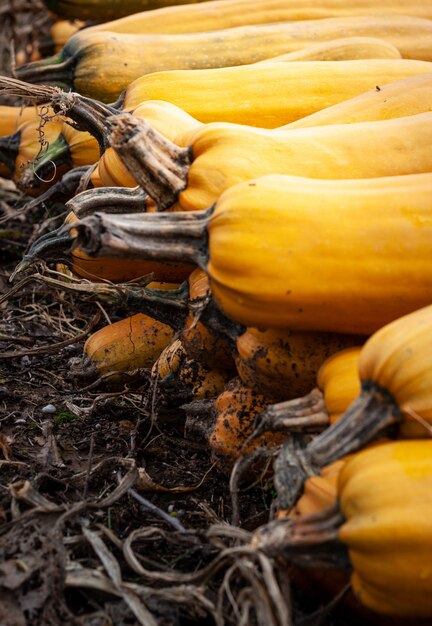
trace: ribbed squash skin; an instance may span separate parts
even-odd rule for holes
[[[430,363],[431,353],[429,349],[432,338],[432,306],[428,306],[398,319],[377,331],[366,343],[361,352],[359,363],[359,372],[363,387],[372,382],[387,391],[392,397],[405,418],[400,427],[400,435],[406,437],[430,437],[432,418],[432,367]],[[422,228],[422,224],[417,223],[417,228]]]
[[[99,147],[95,138],[88,132],[77,131],[65,122],[62,127],[62,135],[68,146],[72,160],[73,167],[78,167],[95,163],[99,158]]]
[[[357,453],[341,471],[338,488],[340,505],[346,521],[339,530],[339,537],[348,546],[350,559],[354,570],[352,581],[353,590],[364,605],[380,613],[403,617],[430,618],[432,614],[432,570],[430,564],[430,556],[432,552],[432,500],[430,495],[432,488],[432,441],[405,441],[385,444]]]
[[[194,268],[192,264],[173,264],[139,260],[132,260],[126,259],[120,260],[116,258],[91,257],[85,253],[78,247],[71,252],[72,266],[72,270],[77,276],[89,279],[94,281],[101,280],[109,280],[113,282],[123,282],[132,280],[153,273],[156,280],[168,282],[180,282],[187,278]],[[75,214],[70,212],[64,222],[70,224],[76,222],[78,219]]]
[[[298,332],[287,330],[280,330],[270,329],[263,331],[253,328],[248,328],[246,332],[239,336],[236,342],[237,352],[235,359],[237,370],[243,383],[255,389],[273,400],[286,400],[307,394],[314,386],[317,373],[322,364],[330,355],[344,347],[358,342],[358,337],[324,333]]]
[[[71,38],[60,53],[54,57],[20,67],[17,72],[19,78],[31,82],[55,84],[67,90],[72,89],[82,94],[107,102],[113,102],[132,81],[146,74],[165,70],[184,69],[205,69],[250,64],[270,57],[300,49],[312,44],[341,37],[358,36],[381,37],[397,47],[403,56],[411,59],[432,60],[432,22],[419,18],[398,16],[339,18],[247,26],[203,33],[156,35],[138,35],[103,32],[78,33]],[[135,54],[138,46],[140,54]]]
[[[179,195],[173,210],[199,210],[208,208],[217,200],[223,191],[242,181],[269,174],[284,174],[325,179],[346,179],[383,177],[432,171],[432,152],[430,148],[432,137],[432,112],[390,120],[344,125],[340,124],[292,130],[289,134],[286,130],[263,130],[245,126],[213,123],[191,132],[178,139],[179,144],[192,147],[193,159],[187,178],[187,186]],[[261,197],[264,204],[268,205],[268,198]]]
[[[194,118],[178,107],[168,102],[157,100],[148,100],[133,108],[133,115],[138,118],[143,118],[154,128],[173,142],[176,136],[180,133],[199,127],[200,123]],[[97,168],[91,178],[94,187],[109,186],[116,186],[135,187],[137,184],[132,175],[123,164],[115,151],[110,146],[100,158]]]
[[[330,419],[330,423],[335,423],[347,409],[360,392],[359,361],[359,357],[361,353],[361,347],[356,347],[343,350],[333,355],[326,360],[321,367],[318,373],[317,380],[318,386],[323,393],[325,403]]]
[[[429,303],[432,284],[429,257],[432,232],[432,174],[354,181],[324,181],[277,176],[271,176],[241,184],[228,190],[218,201],[208,226],[210,259],[207,269],[213,294],[221,309],[232,319],[250,326],[370,334],[388,322]]]
[[[372,90],[351,99],[324,109],[313,114],[281,127],[281,129],[294,130],[292,129],[333,124],[344,124],[368,121],[383,120],[413,115],[432,111],[432,72],[396,81]]]
[[[203,70],[179,70],[149,74],[133,82],[126,91],[125,108],[130,109],[147,99],[168,101],[176,105],[201,122],[229,122],[265,128],[274,128],[294,121],[381,85],[414,75],[432,72],[431,63],[404,59],[367,59],[365,60],[325,61],[314,62],[304,61],[262,63],[242,66]]]
[[[336,504],[338,496],[338,482],[341,471],[350,457],[338,460],[322,469],[319,476],[312,476],[305,481],[303,493],[292,511],[288,511],[282,510],[278,512],[278,518],[284,518],[289,514],[294,520],[296,516],[314,514]]]
[[[137,314],[114,323],[101,329],[89,337],[84,346],[84,353],[100,376],[109,372],[125,372],[140,368],[151,368],[164,348],[172,341],[174,332],[170,327],[144,314]]]
[[[163,8],[132,15],[110,22],[91,27],[92,31],[105,30],[127,33],[164,33],[199,32],[229,28],[246,24],[258,24],[284,21],[317,19],[346,16],[384,15],[409,15],[426,18],[432,18],[432,10],[428,2],[422,0],[410,1],[408,5],[406,0],[383,0],[379,1],[367,0],[358,0],[354,3],[343,0],[330,0],[317,4],[315,0],[215,0],[198,4],[189,3],[185,6],[176,4]],[[106,12],[99,19],[107,19]]]
[[[279,131],[314,126],[323,126],[331,124],[350,124],[358,122],[378,121],[430,112],[432,108],[432,72],[396,81],[350,99],[339,103],[280,127]],[[166,137],[174,141],[179,137],[182,143],[182,133],[200,126],[199,122],[174,105],[161,101],[147,101],[135,109],[134,116],[146,118],[149,123]],[[95,187],[106,186],[116,186],[135,187],[136,181],[127,170],[116,153],[111,147],[101,157],[99,166],[92,176],[92,182]],[[194,93],[195,99],[191,105],[202,112],[203,105],[208,114],[218,117],[222,105],[224,115],[229,115],[227,99],[222,95],[216,103],[212,100],[213,114],[207,97],[200,101],[201,96],[207,94],[201,88]],[[152,82],[154,78],[163,76],[168,78],[182,75],[186,72],[163,72],[143,77],[130,85],[126,93],[126,102],[133,102],[141,97],[134,92],[135,88]],[[183,106],[187,106],[191,99],[191,93],[184,90],[178,92],[171,90],[165,97],[172,99],[180,99]],[[249,95],[255,99],[258,111],[264,96],[257,92]],[[233,113],[237,118],[243,115],[239,106]],[[249,126],[256,113],[250,110]],[[280,102],[279,98],[274,98],[274,103],[277,108]],[[286,116],[284,108],[278,112]]]

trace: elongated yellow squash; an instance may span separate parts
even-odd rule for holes
[[[97,161],[99,154],[98,144],[94,137],[87,132],[78,131],[73,128],[56,116],[45,123],[36,115],[20,125],[15,133],[9,136],[0,138],[0,162],[7,166],[10,174],[19,184],[22,188],[36,192],[55,180],[71,168],[91,164]]]
[[[258,326],[269,325],[368,334],[401,315],[428,303],[432,286],[432,274],[427,270],[432,224],[431,174],[373,180],[345,181],[304,181],[276,176],[241,184],[227,191],[219,200],[209,223],[210,242],[208,271],[214,296],[227,315],[238,321]],[[241,239],[235,234],[240,228],[243,233]]]
[[[39,119],[39,110],[45,112],[51,115],[55,115],[48,107],[32,106],[25,107],[0,105],[0,137],[2,137],[15,133],[18,129],[20,125],[27,121]]]
[[[267,64],[274,62],[313,61],[331,61],[390,58],[401,58],[402,56],[399,50],[392,44],[382,39],[371,37],[346,37],[332,40],[308,46],[300,50],[285,54],[258,62]]]
[[[396,81],[386,85],[378,85],[372,90],[351,99],[329,107],[281,127],[281,129],[294,130],[292,129],[333,124],[344,124],[368,121],[384,120],[432,111],[432,72]]]
[[[198,32],[216,30],[249,24],[258,24],[284,21],[318,19],[343,16],[409,15],[426,18],[432,18],[432,10],[428,2],[423,0],[358,0],[354,3],[346,0],[322,0],[319,4],[314,0],[217,0],[186,4],[177,2],[163,8],[148,11],[149,5],[138,9],[136,2],[147,3],[147,0],[134,0],[133,4],[123,2],[121,8],[132,13],[123,18],[91,27],[91,30],[109,30],[113,32],[134,33],[162,33]],[[97,5],[102,8],[96,17],[87,18],[101,20],[111,19],[112,14],[103,3]],[[66,10],[65,0],[47,0],[54,3],[58,11],[61,6],[63,14]],[[75,16],[73,5],[69,7],[69,16]],[[82,6],[82,2],[74,6]]]
[[[336,18],[298,22],[286,22],[240,27],[212,32],[164,35],[137,35],[102,32],[78,33],[71,38],[60,53],[50,58],[22,66],[16,70],[19,79],[34,83],[54,84],[68,90],[72,89],[82,94],[107,102],[113,102],[130,83],[144,74],[171,69],[204,69],[242,65],[303,48],[308,45],[341,37],[364,36],[381,37],[398,48],[404,57],[413,59],[432,60],[432,21],[420,18],[399,16],[367,17]],[[138,47],[141,54],[135,54]]]
[[[265,128],[276,128],[353,97],[381,85],[414,75],[431,73],[432,63],[397,59],[368,59],[366,60],[326,61],[309,62],[303,61],[255,64],[229,68],[202,70],[182,70],[154,73],[140,78],[127,88],[124,105],[127,111],[145,100],[164,100],[175,104],[201,122],[230,122]]]
[[[133,170],[135,179],[148,193],[160,210],[170,208],[175,211],[208,209],[225,189],[242,181],[272,173],[295,175],[314,178],[342,179],[371,178],[432,171],[432,153],[430,146],[432,135],[432,112],[389,120],[349,124],[331,125],[292,130],[266,130],[237,125],[212,123],[177,138],[177,144],[171,143],[150,128],[142,121],[125,114],[112,118],[111,144],[119,154],[126,166]],[[266,207],[268,202],[263,198]]]
[[[137,217],[103,215],[82,221],[93,233],[85,238],[87,251],[117,256],[177,261],[194,260],[207,270],[213,295],[223,312],[235,321],[250,326],[370,334],[388,322],[429,303],[432,284],[432,272],[429,261],[432,226],[432,173],[354,180],[319,180],[273,175],[245,182],[228,189],[209,211],[193,213],[144,214]]]

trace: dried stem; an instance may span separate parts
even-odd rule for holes
[[[273,432],[281,431],[285,432],[296,431],[304,432],[308,430],[315,430],[329,425],[329,417],[322,392],[319,389],[315,388],[306,396],[268,406],[266,410],[257,416],[255,422],[255,429],[251,436],[251,439],[255,438],[268,431]]]
[[[66,207],[75,213],[78,217],[82,218],[91,215],[100,209],[112,214],[139,213],[145,213],[146,209],[147,194],[139,187],[134,188],[110,187],[104,187],[102,188],[87,190],[80,193],[67,202]]]
[[[399,410],[395,401],[391,395],[374,383],[363,384],[362,393],[351,405],[343,417],[313,440],[307,447],[304,452],[305,461],[316,468],[320,468],[344,456],[361,448],[381,435],[388,428],[402,421],[403,415]]]
[[[134,215],[109,215],[101,213],[84,219],[74,226],[77,231],[76,243],[83,251],[91,256],[104,256],[116,258],[133,258],[171,262],[193,262],[205,269],[208,261],[207,242],[207,225],[213,211],[212,208],[206,211],[195,212]]]
[[[337,503],[321,512],[299,517],[294,521],[287,519],[278,519],[258,529],[254,535],[251,542],[252,547],[274,557],[284,556],[301,564],[315,567],[319,565],[335,566],[341,569],[349,568],[349,561],[346,548],[340,541],[338,535],[340,526],[344,523],[344,519]]]
[[[109,144],[108,137],[108,132],[105,121],[108,118],[117,113],[115,106],[111,106],[73,92],[64,91],[60,88],[47,85],[40,85],[30,84],[21,80],[0,76],[0,91],[5,94],[21,98],[36,104],[50,103],[55,113],[69,117],[65,120],[79,130],[90,132],[97,140],[102,154]]]
[[[180,192],[186,188],[188,174],[192,160],[190,148],[181,148],[167,139],[143,120],[137,119],[127,114],[121,114],[109,118],[108,123],[111,129],[111,146],[115,149],[125,166],[134,177],[137,182],[144,188],[157,205],[159,211],[165,210],[175,203]]]

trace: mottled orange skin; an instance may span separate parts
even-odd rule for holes
[[[325,333],[303,332],[277,329],[260,330],[255,328],[248,328],[245,333],[239,336],[236,343],[237,351],[235,358],[237,370],[244,384],[253,387],[275,401],[281,401],[305,395],[314,387],[317,373],[326,358],[335,352],[348,345],[358,342],[358,338],[354,336]]]
[[[244,385],[239,378],[231,380],[214,402],[212,424],[209,436],[209,444],[217,458],[223,458],[225,465],[231,465],[240,455],[252,453],[256,448],[264,446],[270,448],[280,444],[287,436],[280,433],[266,433],[247,443],[245,443],[254,430],[254,421],[256,416],[263,411],[268,403],[268,399],[253,389]]]

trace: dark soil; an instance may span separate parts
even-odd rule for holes
[[[172,397],[162,400],[158,391],[150,386],[148,371],[118,384],[74,375],[88,328],[97,328],[124,315],[115,309],[83,301],[75,295],[31,281],[0,304],[0,626],[105,625],[261,624],[288,625],[289,587],[293,579],[287,563],[264,563],[254,556],[240,553],[251,531],[268,520],[274,491],[269,477],[251,485],[241,482],[238,497],[240,528],[231,524],[233,507],[228,475],[217,469],[204,442],[184,439],[184,414]],[[35,233],[55,226],[65,207],[56,205],[29,212],[23,208],[25,201],[9,184],[3,183],[0,201],[0,298],[12,288],[7,280]],[[320,609],[323,597],[294,576],[294,624],[338,624],[337,617]],[[282,599],[272,591],[271,575],[282,594],[285,611],[278,604]],[[28,276],[44,268],[29,269]]]

